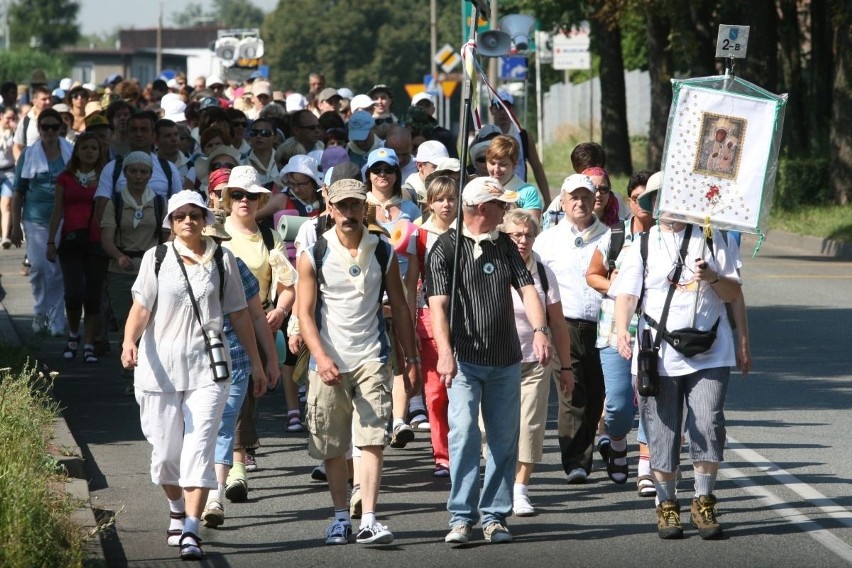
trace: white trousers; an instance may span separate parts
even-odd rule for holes
[[[34,317],[46,317],[51,332],[62,333],[66,326],[66,319],[64,305],[64,288],[63,279],[59,262],[49,262],[46,258],[46,253],[49,227],[45,225],[24,220],[23,224],[26,237],[26,254],[31,266],[29,276],[34,302],[33,309]],[[59,237],[57,233],[52,240],[59,246]]]

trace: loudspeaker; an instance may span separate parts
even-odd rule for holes
[[[500,30],[509,36],[517,51],[526,51],[529,46],[529,34],[535,25],[536,19],[532,16],[521,14],[513,14],[505,16],[500,19],[499,26]]]
[[[478,35],[477,49],[478,53],[487,57],[497,57],[507,55],[511,48],[511,37],[505,32],[497,30],[489,30]]]
[[[236,61],[239,41],[236,37],[224,37],[218,39],[215,44],[214,52],[221,61],[224,66],[229,67],[233,66]]]
[[[257,59],[263,57],[264,51],[264,43],[262,39],[255,37],[246,37],[240,41],[238,49],[239,59]]]

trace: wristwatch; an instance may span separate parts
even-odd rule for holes
[[[550,337],[551,335],[551,331],[549,327],[549,326],[544,325],[546,326],[543,326],[537,327],[533,329],[533,332],[540,332],[544,334],[545,336]]]

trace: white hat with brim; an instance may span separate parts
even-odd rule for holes
[[[651,175],[646,184],[646,189],[641,193],[637,199],[638,205],[644,210],[653,213],[652,200],[655,195],[662,187],[662,180],[663,182],[662,172],[657,172]]]
[[[497,179],[490,177],[478,177],[470,181],[464,188],[462,195],[462,199],[465,204],[469,206],[473,206],[491,201],[500,201],[508,203],[513,203],[517,201],[519,197],[518,193],[514,191],[506,191]]]
[[[350,101],[350,108],[354,114],[354,112],[360,110],[371,110],[375,103],[374,102],[371,97],[365,94],[360,94],[353,97]]]
[[[182,190],[172,195],[168,202],[167,214],[164,219],[162,226],[167,229],[171,229],[171,215],[177,210],[186,205],[196,206],[205,212],[205,220],[208,225],[215,223],[214,213],[208,208],[200,193],[193,190]]]
[[[565,179],[561,187],[561,193],[572,193],[580,189],[584,189],[594,194],[596,190],[594,183],[588,175],[580,174],[572,174]]]
[[[228,181],[228,190],[240,189],[252,193],[272,193],[260,184],[257,170],[251,166],[237,166],[232,169]]]
[[[289,185],[285,182],[287,174],[296,173],[310,177],[318,186],[323,186],[323,179],[319,172],[319,167],[315,158],[307,155],[296,155],[291,157],[288,162],[281,171],[279,177],[280,185],[284,186]]]
[[[449,157],[447,149],[442,143],[436,140],[429,140],[422,143],[418,146],[417,154],[414,158],[414,162],[422,163],[427,162],[436,165],[442,160]]]
[[[458,172],[461,170],[460,161],[455,158],[448,157],[442,159],[437,162],[435,171],[443,171]]]

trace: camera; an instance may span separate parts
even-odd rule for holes
[[[213,373],[215,382],[227,380],[230,378],[230,374],[226,357],[224,345],[220,336],[214,332],[210,331],[207,333],[208,341],[207,348],[211,366]]]
[[[642,332],[639,344],[639,351],[637,361],[637,390],[640,396],[647,397],[651,397],[655,396],[659,393],[660,385],[660,380],[657,366],[658,360],[658,356],[651,338],[650,330],[646,328]]]

